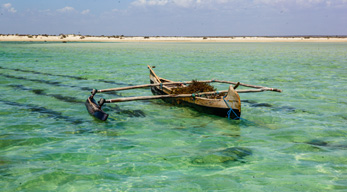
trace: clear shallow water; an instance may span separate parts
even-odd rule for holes
[[[0,84],[1,88],[0,103],[0,188],[4,191],[212,191],[323,191],[331,190],[342,191],[347,189],[347,143],[346,139],[347,103],[347,43],[131,43],[65,43],[0,42]],[[158,75],[173,80],[198,80],[218,79],[234,81],[283,89],[283,93],[270,92],[241,94],[243,120],[235,121],[199,113],[193,110],[169,105],[161,101],[141,101],[106,105],[104,110],[111,114],[106,123],[91,118],[85,108],[84,102],[92,88],[107,88],[149,83],[147,64],[158,66],[155,70]],[[114,98],[124,96],[151,95],[150,89],[138,89],[111,94],[97,95],[97,97]],[[226,84],[214,84],[220,90],[228,89]]]

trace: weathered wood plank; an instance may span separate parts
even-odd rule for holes
[[[274,88],[272,88],[261,86],[247,84],[243,83],[239,83],[239,84],[239,85],[247,87],[255,88],[260,89],[266,89],[267,91],[271,91],[282,92],[282,90]],[[237,85],[238,84],[238,82],[227,81],[221,80],[212,80],[215,82],[224,83]]]
[[[153,87],[164,85],[174,85],[187,84],[191,84],[192,82],[193,81],[188,81],[186,82],[172,82],[168,83],[154,84],[147,84],[131,86],[125,87],[115,88],[105,89],[97,90],[98,93],[114,91],[119,91],[124,90],[135,89],[140,88]],[[212,82],[211,80],[207,80],[205,81],[198,81],[200,82],[204,82],[208,83]]]

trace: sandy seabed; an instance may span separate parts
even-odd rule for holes
[[[94,36],[72,35],[61,35],[57,36],[51,35],[0,35],[0,41],[44,41],[79,42],[347,42],[347,36],[308,36],[269,37],[238,37],[218,37],[184,37],[154,36]]]

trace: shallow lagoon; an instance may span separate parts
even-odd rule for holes
[[[0,120],[0,187],[6,191],[194,191],[308,191],[347,190],[347,169],[346,156],[347,86],[347,43],[68,43],[0,42],[1,115]],[[161,101],[141,101],[107,105],[104,110],[111,114],[107,122],[101,122],[92,118],[85,109],[84,102],[93,88],[99,89],[149,83],[147,64],[156,66],[155,72],[160,76],[179,81],[221,79],[282,89],[283,93],[268,92],[240,94],[242,102],[242,121],[234,121],[200,113],[188,108],[172,106]],[[97,97],[112,98],[130,96],[151,95],[150,89],[138,89],[109,94],[98,94]],[[228,89],[226,84],[214,84],[220,90]]]

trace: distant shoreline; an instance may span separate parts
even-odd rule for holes
[[[139,36],[100,36],[78,35],[71,34],[67,35],[62,34],[60,35],[26,35],[0,34],[0,41],[16,41],[49,42],[115,42],[347,42],[347,36],[277,36],[279,37],[273,36],[198,36],[194,37],[184,36],[180,37],[180,36]]]

